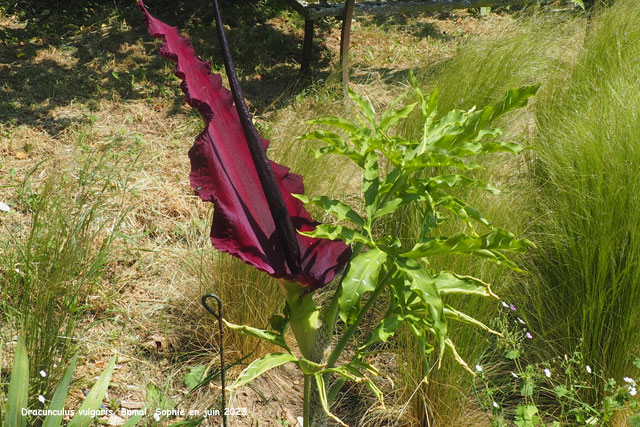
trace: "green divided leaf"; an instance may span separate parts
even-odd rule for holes
[[[498,142],[484,143],[478,153],[479,154],[485,154],[499,152],[506,152],[511,153],[517,155],[527,148],[517,143],[504,141],[496,141]]]
[[[94,421],[94,419],[88,413],[98,410],[107,391],[113,371],[115,367],[116,360],[116,356],[114,356],[110,359],[109,363],[92,388],[78,411],[69,424],[68,427],[89,427]]]
[[[456,142],[460,142],[476,140],[482,131],[487,132],[487,128],[492,122],[508,112],[525,106],[531,96],[535,95],[540,85],[525,86],[520,88],[508,90],[504,98],[496,104],[475,112],[469,112],[467,118],[462,126],[463,130],[455,139],[452,144],[452,148],[456,147]]]
[[[516,409],[514,413],[514,424],[519,427],[535,427],[540,424],[540,420],[538,416],[538,408],[534,405],[524,405],[520,404]]]
[[[289,353],[270,353],[258,359],[253,362],[243,370],[230,389],[236,389],[252,381],[267,371],[271,369],[289,362],[296,362],[297,358],[293,355]]]
[[[400,207],[406,205],[411,201],[419,199],[422,196],[415,194],[406,194],[401,198],[396,198],[391,200],[387,202],[379,209],[374,212],[371,218],[376,219],[394,212]]]
[[[525,86],[518,88],[508,90],[504,98],[494,106],[494,111],[491,120],[494,120],[499,117],[510,111],[526,106],[528,102],[528,99],[536,94],[541,84],[536,84],[534,85]]]
[[[379,192],[379,188],[380,180],[379,176],[378,159],[375,152],[368,152],[365,158],[362,189],[364,195],[366,212],[369,218],[373,217],[374,213],[377,208],[377,203]]]
[[[412,159],[405,164],[405,168],[409,170],[420,169],[428,167],[454,167],[458,169],[465,170],[477,169],[481,167],[478,163],[472,162],[466,162],[459,158],[454,156],[441,153],[436,153],[428,152]]]
[[[61,380],[57,386],[48,408],[51,411],[59,411],[61,415],[56,415],[52,414],[47,416],[43,422],[42,427],[60,427],[62,420],[62,413],[67,396],[69,385],[76,365],[77,357],[74,356],[70,364],[67,368]]]
[[[304,358],[300,358],[297,362],[302,372],[306,375],[312,375],[323,370],[325,367],[325,365],[316,363]]]
[[[479,131],[475,139],[475,141],[479,141],[487,137],[497,137],[502,136],[504,132],[503,129],[499,128],[488,128],[488,127]]]
[[[339,298],[339,314],[341,318],[345,323],[350,324],[355,321],[360,310],[360,304],[362,297],[365,292],[372,292],[378,284],[380,272],[387,259],[387,254],[379,249],[375,248],[359,255],[352,260],[347,274],[342,281],[343,290]]]
[[[417,103],[412,103],[396,110],[387,113],[382,119],[379,125],[379,130],[385,132],[392,126],[396,125],[399,121],[407,118],[416,107]]]
[[[491,227],[491,225],[478,210],[468,205],[458,198],[451,196],[438,194],[438,198],[434,201],[436,205],[447,209],[455,214],[459,218],[465,221],[471,229],[473,227],[470,218],[488,227]]]
[[[344,155],[351,159],[359,165],[363,163],[363,156],[360,154],[352,147],[339,135],[335,133],[321,130],[315,130],[317,131],[310,132],[300,136],[299,139],[311,140],[316,139],[329,145],[316,151],[316,157],[326,154],[339,154]]]
[[[5,427],[26,427],[27,418],[21,414],[22,409],[27,407],[28,399],[29,375],[29,363],[25,341],[23,334],[20,334],[15,352],[11,377],[8,391],[6,411],[5,412]]]
[[[533,243],[525,239],[520,240],[516,239],[514,234],[506,230],[499,228],[495,228],[485,234],[481,235],[471,235],[460,233],[448,238],[432,238],[424,242],[416,244],[414,248],[409,252],[402,255],[413,258],[419,258],[430,255],[441,254],[469,254],[483,256],[487,257],[487,254],[478,254],[475,252],[486,250],[492,251],[499,250],[522,252],[527,248],[534,247]]]
[[[200,365],[193,367],[189,368],[188,373],[184,375],[184,382],[187,387],[191,390],[197,387],[200,383],[204,377],[206,369],[206,365]]]
[[[351,98],[355,101],[359,108],[362,114],[369,123],[374,130],[376,127],[375,113],[373,108],[370,102],[366,100],[351,89],[348,89],[348,93]]]
[[[488,260],[497,264],[506,266],[511,269],[518,272],[522,273],[526,273],[526,271],[520,269],[514,262],[510,260],[503,254],[495,250],[477,250],[470,254],[471,255],[479,257],[488,259]]]
[[[433,177],[428,180],[429,186],[433,188],[452,188],[456,187],[473,188],[479,188],[490,192],[493,194],[499,194],[500,192],[497,188],[490,183],[487,183],[480,180],[461,175],[438,175],[440,176]]]
[[[486,325],[478,320],[464,313],[454,309],[447,305],[444,309],[444,313],[447,318],[449,318],[476,326],[490,333],[498,336],[502,336],[502,334],[490,328]]]
[[[440,272],[439,274],[433,277],[433,279],[439,292],[444,295],[447,294],[467,294],[478,295],[486,297],[498,297],[490,290],[490,285],[478,279],[468,276],[462,276],[449,272]]]
[[[297,231],[302,235],[315,238],[323,238],[333,240],[342,240],[347,244],[358,243],[369,244],[372,242],[369,238],[354,230],[340,225],[320,224],[314,230],[306,232]]]
[[[315,373],[314,376],[318,392],[318,396],[320,400],[323,409],[326,415],[341,426],[348,427],[348,425],[343,422],[338,418],[330,412],[326,387],[322,373]]]
[[[374,330],[366,343],[362,348],[365,348],[374,343],[379,342],[386,342],[390,337],[394,335],[401,322],[396,315],[392,317],[385,317],[380,323]]]
[[[403,273],[410,284],[410,288],[418,295],[428,310],[433,322],[433,328],[437,337],[439,353],[439,358],[441,361],[445,348],[445,341],[447,338],[447,326],[446,319],[444,315],[444,306],[440,294],[432,277],[427,270],[422,267],[419,263],[412,259],[399,257],[395,259],[397,269]]]
[[[252,327],[244,325],[237,325],[229,322],[223,318],[224,325],[229,328],[250,336],[269,342],[287,350],[290,351],[288,346],[282,336],[273,332]]]
[[[307,122],[309,124],[327,125],[335,127],[343,130],[349,133],[355,133],[358,131],[359,127],[351,122],[343,118],[334,116],[330,116],[324,118],[314,119]]]
[[[437,104],[438,98],[438,89],[436,88],[430,97],[428,101],[424,95],[418,84],[418,81],[411,70],[409,76],[410,83],[416,94],[421,108],[421,112],[423,117],[427,123],[431,123],[428,119],[434,115],[436,111]]]
[[[361,227],[364,226],[364,219],[351,208],[351,207],[340,201],[331,199],[329,197],[323,196],[310,198],[301,194],[291,194],[296,198],[306,204],[310,203],[322,207],[325,211],[333,214],[340,220],[348,220]]]
[[[535,94],[540,85],[534,85],[515,89],[509,90],[503,99],[495,105],[486,107],[478,111],[471,110],[467,111],[461,111],[455,110],[450,112],[432,126],[426,134],[417,154],[421,155],[429,151],[446,151],[449,155],[460,156],[476,155],[485,152],[505,151],[517,154],[523,149],[515,143],[496,143],[482,144],[480,140],[487,136],[494,137],[500,134],[500,130],[487,127],[493,121],[511,110],[525,106],[529,98]]]
[[[364,157],[356,152],[350,147],[342,147],[344,148],[337,147],[327,146],[321,148],[315,152],[316,159],[320,157],[327,154],[336,154],[345,155],[359,165],[362,165]]]
[[[340,135],[333,132],[326,131],[322,130],[316,130],[311,132],[304,134],[298,137],[298,139],[311,140],[315,139],[326,143],[331,146],[343,148],[349,147],[344,138]]]

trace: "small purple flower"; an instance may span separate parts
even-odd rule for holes
[[[512,311],[516,311],[516,307],[512,304],[511,303],[509,307]]]
[[[528,339],[532,339],[533,337],[532,335],[528,330],[525,335]]]

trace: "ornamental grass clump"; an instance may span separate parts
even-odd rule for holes
[[[489,33],[470,37],[461,44],[452,58],[430,67],[417,76],[424,92],[439,88],[439,107],[443,113],[453,108],[464,109],[495,102],[507,89],[537,82],[542,83],[535,102],[502,118],[500,123],[513,138],[528,139],[535,133],[535,111],[545,94],[568,77],[567,69],[573,65],[582,49],[586,17],[562,12],[547,13],[536,8],[527,8],[501,22]],[[484,169],[471,171],[475,178],[496,183],[501,191],[500,195],[483,192],[462,191],[457,195],[484,213],[493,222],[519,235],[530,237],[539,218],[537,196],[540,186],[530,176],[532,161],[539,151],[531,150],[519,156],[493,156],[482,160]],[[403,401],[413,399],[407,407],[413,415],[426,421],[425,407],[429,410],[430,423],[440,425],[456,425],[470,423],[475,415],[481,423],[487,417],[469,397],[472,387],[471,378],[464,375],[458,364],[444,361],[442,369],[432,373],[428,385],[423,382],[423,368],[415,351],[401,352],[401,370],[396,383],[399,389],[407,390]],[[473,258],[453,258],[432,259],[432,269],[447,268],[473,275],[495,284],[496,294],[515,302],[520,316],[527,320],[531,314],[531,299],[523,295],[529,287],[532,275],[513,274],[495,264],[479,263]],[[484,359],[496,349],[491,337],[478,334],[475,329],[452,326],[461,356],[474,363]],[[463,306],[478,319],[489,323],[496,317],[496,304],[490,300],[458,296],[454,304]],[[401,220],[400,238],[413,235],[420,223],[420,217],[410,209],[399,214],[396,223]],[[421,134],[422,119],[414,112],[401,127],[403,137],[414,138]],[[403,332],[398,336],[403,348],[418,348],[411,334]],[[453,231],[457,224],[443,224],[443,229]],[[557,303],[535,296],[544,304]],[[566,311],[558,300],[560,313]],[[520,264],[528,258],[518,257]],[[392,222],[390,229],[398,227]],[[538,331],[536,338],[544,336]]]
[[[481,213],[455,195],[458,188],[498,193],[492,184],[470,177],[467,172],[481,167],[473,158],[494,153],[519,154],[523,149],[519,144],[501,140],[502,131],[491,124],[509,111],[523,107],[539,88],[535,85],[510,90],[498,102],[480,109],[454,110],[437,119],[437,91],[426,97],[412,76],[412,89],[395,100],[379,118],[369,102],[351,90],[349,94],[358,108],[353,118],[329,117],[310,121],[321,128],[300,136],[300,140],[317,140],[326,145],[316,154],[345,156],[362,169],[362,209],[325,196],[305,197],[301,177],[265,158],[267,142],[259,137],[252,124],[235,73],[217,4],[214,0],[217,29],[232,93],[221,87],[221,76],[210,73],[210,66],[197,58],[190,42],[175,29],[152,17],[140,1],[151,34],[164,40],[160,53],[176,62],[175,74],[182,79],[187,102],[201,113],[207,124],[190,151],[192,187],[203,200],[215,203],[211,240],[214,246],[279,279],[286,304],[283,314],[272,318],[270,330],[225,322],[227,327],[271,343],[282,349],[253,361],[237,378],[231,389],[245,385],[268,370],[286,363],[295,363],[304,375],[304,426],[324,426],[330,417],[336,424],[347,425],[330,411],[331,403],[347,380],[365,384],[384,406],[384,398],[374,379],[381,374],[370,362],[370,353],[377,344],[389,340],[401,325],[407,325],[420,343],[424,359],[434,351],[440,363],[447,350],[471,375],[475,375],[458,353],[448,327],[451,318],[499,334],[473,317],[447,304],[448,296],[457,294],[496,298],[489,284],[473,277],[430,268],[430,257],[460,255],[478,257],[521,272],[505,253],[524,251],[534,244],[492,224]],[[380,223],[410,205],[419,211],[422,221],[414,239],[401,241],[396,236],[380,233]],[[418,138],[410,139],[394,136],[393,130],[415,110],[422,116],[422,130]],[[389,305],[385,314],[367,331],[362,321],[383,294]],[[313,300],[314,291],[337,278],[337,290],[322,307]],[[319,207],[336,220],[330,224],[319,224],[305,211],[303,203]],[[439,226],[451,220],[460,221],[461,227],[451,234],[441,234]],[[297,349],[290,346],[285,338],[290,328],[297,342]],[[345,325],[333,340],[338,321]],[[402,104],[411,92],[416,101]]]
[[[47,392],[52,392],[55,379],[62,375],[61,369],[55,367],[60,361],[70,359],[78,349],[74,338],[82,315],[89,309],[88,298],[102,280],[102,276],[113,254],[114,242],[126,211],[121,199],[128,185],[128,177],[118,167],[121,158],[107,151],[96,159],[82,159],[78,165],[71,165],[61,168],[57,164],[41,162],[34,166],[17,189],[17,208],[29,221],[29,230],[24,234],[1,223],[0,228],[4,233],[0,239],[0,318],[7,322],[3,332],[12,337],[12,331],[20,328],[31,363],[29,374],[35,387]],[[46,376],[39,375],[41,371],[48,372]]]
[[[594,14],[586,37],[583,51],[576,64],[567,70],[566,77],[554,85],[548,96],[540,97],[537,107],[540,134],[533,142],[539,155],[535,175],[540,185],[541,220],[538,228],[541,244],[529,268],[532,274],[523,296],[530,302],[525,309],[532,326],[547,339],[539,344],[538,354],[547,359],[578,349],[593,369],[603,373],[604,378],[618,378],[638,372],[632,363],[638,353],[640,341],[640,186],[640,81],[637,76],[640,59],[640,4],[635,1],[621,1]],[[602,398],[606,382],[594,377],[595,390],[588,393],[593,402]]]

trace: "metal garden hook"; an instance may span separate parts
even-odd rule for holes
[[[220,369],[222,396],[222,411],[223,427],[227,427],[226,402],[225,366],[224,365],[224,354],[223,350],[224,346],[223,339],[223,326],[222,322],[223,314],[222,308],[223,304],[219,297],[211,293],[210,294],[206,294],[202,297],[201,302],[204,308],[218,320],[220,332],[219,339]],[[208,304],[206,299],[213,298],[217,301],[218,309],[217,314]]]

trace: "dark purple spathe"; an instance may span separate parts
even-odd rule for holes
[[[215,205],[211,239],[213,246],[237,257],[274,277],[297,281],[313,289],[320,288],[333,279],[349,260],[350,248],[342,242],[296,236],[301,255],[301,273],[293,275],[287,264],[281,239],[278,235],[236,110],[233,105],[232,93],[222,86],[221,75],[211,73],[211,66],[197,57],[189,40],[180,36],[177,28],[167,25],[151,16],[141,0],[138,4],[145,16],[148,30],[153,37],[164,39],[159,53],[175,62],[174,74],[183,80],[181,86],[187,103],[198,110],[207,123],[207,127],[199,135],[189,152],[191,163],[190,181],[193,188],[203,201],[211,201]],[[317,224],[304,208],[301,202],[292,197],[290,193],[303,193],[304,189],[301,176],[290,172],[288,168],[269,161],[274,173],[292,222],[295,228],[302,231],[311,231]],[[261,138],[262,147],[265,152],[269,142]]]

